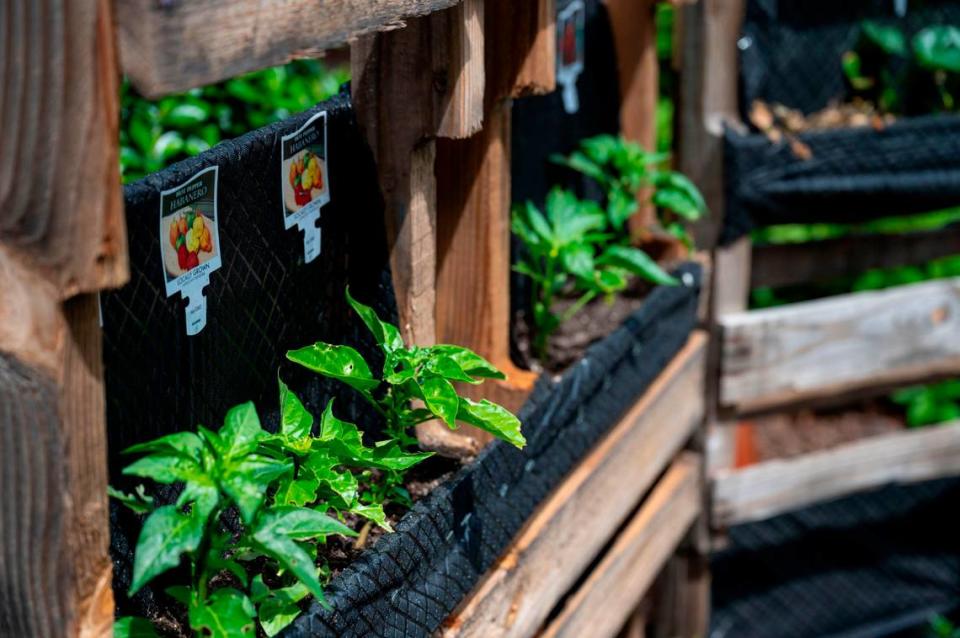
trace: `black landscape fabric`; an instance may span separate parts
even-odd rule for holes
[[[371,637],[410,638],[431,636],[494,562],[536,507],[635,401],[685,343],[696,322],[696,311],[700,282],[700,266],[686,264],[677,273],[693,285],[656,288],[642,305],[616,332],[591,347],[583,360],[571,367],[557,383],[542,376],[519,415],[528,444],[523,452],[497,439],[473,462],[419,503],[399,522],[395,533],[381,537],[374,546],[334,579],[326,593],[333,610],[325,610],[316,603],[282,635],[286,637]]]
[[[176,431],[195,428],[198,423],[217,428],[229,407],[253,399],[263,416],[277,408],[277,375],[302,395],[309,408],[320,413],[320,398],[337,397],[338,413],[358,418],[361,425],[374,421],[364,404],[342,386],[285,362],[285,351],[321,340],[353,345],[378,366],[379,356],[371,337],[347,304],[343,292],[349,283],[353,296],[375,308],[383,317],[396,323],[396,308],[389,276],[382,206],[372,154],[356,125],[348,93],[343,93],[307,112],[224,143],[125,188],[131,279],[122,289],[101,295],[111,481],[122,486],[120,451],[133,444]],[[158,235],[159,192],[183,183],[202,168],[219,165],[219,233],[223,266],[211,274],[207,291],[207,326],[196,336],[185,335],[184,301],[177,295],[166,297],[160,247],[169,240],[163,228]],[[307,119],[322,109],[328,112],[329,184],[332,199],[321,211],[321,253],[312,263],[304,264],[303,234],[296,227],[284,230],[281,194],[280,137],[298,129]]]
[[[955,515],[960,493],[960,479],[952,478],[901,486],[892,486],[820,504],[763,521],[735,526],[729,530],[729,547],[716,555],[712,563],[712,597],[711,638],[758,638],[772,636],[783,638],[877,638],[895,635],[914,627],[920,636],[932,635],[923,628],[933,614],[950,612],[960,603],[960,518]]]
[[[757,132],[743,134],[729,127],[725,132],[726,218],[720,242],[727,245],[755,227],[786,223],[838,222],[851,223],[887,216],[912,214],[960,204],[960,116],[945,114],[901,119],[879,131],[868,127],[809,132],[797,136],[813,151],[809,160],[794,155],[788,143],[773,144]],[[840,61],[843,53],[855,46],[863,18],[902,26],[909,36],[929,24],[960,24],[960,3],[944,0],[910,1],[905,17],[897,17],[890,0],[857,0],[843,3],[830,0],[749,0],[739,45],[740,55],[740,101],[743,120],[753,100],[784,104],[808,113],[824,108],[833,100],[844,100],[847,95]]]

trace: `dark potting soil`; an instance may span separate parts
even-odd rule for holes
[[[136,540],[145,518],[135,514],[115,502],[110,502],[111,552],[114,564],[114,587],[118,617],[132,615],[148,618],[163,638],[192,638],[185,607],[163,592],[167,587],[188,582],[188,573],[184,566],[161,575],[130,599],[125,594],[129,587]],[[437,455],[424,461],[409,471],[404,486],[414,503],[420,501],[439,485],[454,475],[462,466],[458,460]],[[355,539],[333,536],[319,549],[318,564],[327,563],[332,579],[363,552],[372,547],[388,532],[372,524],[368,529],[362,546],[358,545]],[[260,574],[269,586],[283,586],[277,580],[269,562],[264,560],[245,563],[250,577]],[[388,523],[394,528],[407,512],[408,508],[392,502],[385,506]],[[235,578],[226,571],[211,579],[211,589],[228,586],[242,588]],[[161,485],[154,498],[161,504],[175,501],[180,490]],[[367,520],[348,513],[343,522],[360,534]],[[229,530],[238,529],[238,519],[229,512],[225,517],[225,527]],[[303,610],[307,609],[312,601],[312,596],[300,603]],[[264,638],[265,634],[257,627],[257,637]]]
[[[767,415],[750,420],[756,460],[761,461],[779,458],[788,458],[831,448],[858,440],[904,430],[906,426],[903,416],[881,401],[867,401],[854,406],[830,410],[811,410],[807,409]]]

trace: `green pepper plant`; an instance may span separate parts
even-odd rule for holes
[[[124,474],[150,479],[160,484],[183,484],[176,502],[151,509],[137,541],[129,595],[133,595],[158,575],[179,566],[184,558],[189,566],[189,583],[168,588],[166,592],[187,608],[190,628],[198,635],[221,637],[254,636],[256,619],[271,636],[300,613],[295,603],[308,593],[324,604],[322,584],[310,543],[324,542],[330,535],[355,536],[356,532],[318,508],[284,504],[273,495],[281,480],[293,470],[291,461],[262,453],[262,446],[271,436],[263,430],[252,402],[231,408],[218,432],[199,425],[196,432],[180,432],[127,448],[126,453],[144,455],[123,470]],[[270,589],[261,577],[250,580],[247,568],[252,561],[265,561],[284,587]],[[127,618],[118,620],[117,635],[148,635],[149,624],[141,619]],[[126,497],[138,512],[153,506],[142,494]],[[229,574],[229,584],[214,586],[215,576]]]
[[[553,156],[553,161],[573,169],[595,180],[605,192],[604,204],[582,200],[570,191],[559,188],[552,189],[545,200],[545,213],[529,202],[513,210],[511,228],[526,248],[513,269],[532,280],[533,352],[539,359],[544,360],[549,340],[558,327],[598,296],[609,298],[627,288],[631,277],[636,276],[657,285],[677,285],[677,280],[662,269],[646,252],[632,245],[625,227],[627,221],[638,209],[638,194],[644,189],[651,189],[651,202],[658,207],[659,221],[665,230],[689,247],[693,244],[683,222],[698,219],[706,207],[697,188],[682,174],[658,167],[668,156],[647,152],[640,146],[616,136],[602,135],[581,141],[580,149],[567,156]],[[560,315],[553,309],[559,295],[573,295],[577,300]]]

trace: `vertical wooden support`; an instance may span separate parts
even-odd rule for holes
[[[656,149],[656,118],[659,74],[656,43],[655,0],[605,0],[610,19],[616,51],[620,92],[620,115],[621,133],[624,138],[638,143],[650,152]],[[648,200],[650,193],[646,190],[637,194],[642,206],[629,221],[630,233],[637,238],[642,238],[644,232],[655,220],[655,210]]]
[[[476,392],[515,410],[523,403],[536,376],[514,366],[509,357],[510,312],[509,303],[510,231],[510,96],[548,92],[555,87],[555,6],[553,0],[519,3],[502,0],[487,0],[485,8],[485,52],[486,86],[484,100],[484,129],[467,140],[439,142],[437,160],[439,216],[437,225],[439,239],[437,325],[438,340],[470,346],[507,373],[506,382],[488,382],[476,390],[465,388],[466,393]],[[473,429],[469,432],[480,445],[489,440],[489,435]]]
[[[0,468],[0,636],[111,636],[113,615],[106,488],[107,482],[105,420],[101,340],[95,291],[126,282],[128,269],[118,161],[118,77],[110,0],[10,0],[0,7],[0,30],[6,38],[0,53],[0,137],[0,266]]]
[[[464,0],[453,8],[409,21],[404,29],[362,37],[351,49],[353,98],[358,118],[374,152],[384,198],[391,267],[399,311],[401,332],[408,343],[427,345],[436,343],[437,195],[435,172],[436,137],[466,138],[480,130],[483,118],[484,71],[484,0]],[[428,423],[418,428],[418,436],[427,447],[457,452],[457,437],[440,423]]]

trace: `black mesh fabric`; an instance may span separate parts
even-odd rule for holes
[[[712,612],[710,637],[851,638],[874,638],[897,635],[911,627],[922,627],[932,614],[950,612],[960,601],[960,520],[955,513],[960,494],[960,479],[953,478],[902,486],[890,486],[817,505],[766,520],[733,527],[729,532],[729,547],[716,555],[712,563]]]
[[[346,303],[343,290],[349,284],[355,297],[374,306],[383,317],[396,321],[396,308],[390,283],[382,208],[372,156],[356,125],[347,92],[307,112],[228,142],[124,188],[132,278],[124,288],[101,296],[111,481],[122,484],[120,451],[127,446],[202,423],[217,428],[229,406],[252,399],[266,413],[277,408],[277,374],[302,394],[311,409],[320,411],[320,397],[337,397],[338,411],[370,424],[367,407],[337,384],[321,381],[318,376],[284,362],[285,351],[321,340],[354,345],[375,362],[378,355],[371,338]],[[219,164],[219,219],[222,267],[212,273],[207,291],[207,326],[196,336],[185,335],[184,303],[178,295],[166,297],[159,245],[158,231],[159,192],[180,184],[202,168]],[[303,264],[303,235],[298,229],[283,229],[279,148],[280,137],[296,129],[316,111],[328,110],[329,181],[332,199],[321,212],[322,252],[311,264]]]
[[[741,134],[729,128],[725,133],[726,216],[720,242],[727,245],[754,227],[785,223],[854,222],[885,216],[909,214],[960,204],[960,153],[955,142],[960,131],[960,116],[946,114],[904,119],[877,132],[870,127],[811,132],[798,136],[813,151],[810,159],[797,158],[786,143],[774,144],[758,133]],[[905,17],[895,17],[893,0],[749,0],[740,41],[740,102],[744,117],[754,99],[781,104],[809,113],[824,108],[831,101],[847,98],[841,62],[843,52],[855,47],[863,18],[901,25],[908,36],[928,25],[960,23],[960,3],[946,0],[910,1]]]
[[[692,286],[655,289],[644,305],[610,336],[591,347],[584,359],[567,371],[557,383],[543,376],[519,414],[528,443],[523,452],[496,440],[476,460],[421,501],[398,524],[396,533],[381,537],[375,546],[336,577],[327,590],[332,612],[315,604],[284,633],[284,637],[429,637],[494,562],[536,507],[632,404],[683,345],[695,324],[700,273],[698,265],[684,265],[679,272],[692,274]]]

